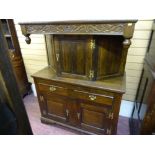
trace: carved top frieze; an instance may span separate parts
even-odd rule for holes
[[[126,38],[131,38],[133,34],[135,23],[137,21],[88,21],[84,22],[86,21],[79,22],[81,21],[73,21],[69,22],[50,22],[46,23],[42,22],[34,23],[20,23],[23,35],[27,36],[27,40],[30,40],[28,35],[33,34],[77,34],[103,35],[121,35],[125,37]]]
[[[79,33],[86,34],[91,33],[93,34],[98,33],[96,34],[103,33],[117,33],[115,34],[123,33],[124,25],[125,24],[66,24],[60,25],[56,24],[54,25],[25,25],[25,27],[27,31],[27,33],[35,33],[52,34],[59,33],[63,34],[67,33],[68,34],[72,33],[79,34]]]

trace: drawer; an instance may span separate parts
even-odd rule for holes
[[[86,92],[77,90],[73,90],[72,95],[77,98],[79,99],[83,99],[89,101],[102,104],[107,105],[112,105],[114,98],[113,96],[109,96],[102,94],[98,94]]]
[[[66,88],[54,85],[42,84],[39,83],[37,86],[38,86],[39,91],[49,94],[56,94],[66,96],[68,96],[68,89],[66,89]]]

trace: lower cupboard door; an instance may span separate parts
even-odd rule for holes
[[[46,101],[47,115],[50,119],[51,118],[56,121],[62,122],[66,122],[68,118],[67,116],[66,109],[67,99],[65,97],[56,95],[49,95],[51,96],[47,96],[46,99]]]
[[[107,118],[107,114],[108,112],[106,108],[104,108],[101,106],[92,105],[84,103],[81,103],[81,128],[83,128],[83,129],[88,131],[91,132],[99,134],[106,134],[108,125],[109,123]]]

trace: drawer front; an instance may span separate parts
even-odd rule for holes
[[[96,94],[82,91],[76,90],[75,89],[72,93],[73,96],[79,99],[81,99],[93,102],[102,104],[106,105],[110,105],[111,106],[113,102],[114,98],[113,96],[109,96],[102,94]]]
[[[39,91],[44,92],[48,94],[55,94],[59,95],[68,96],[68,89],[67,89],[63,87],[54,85],[42,84],[39,83],[38,86]]]

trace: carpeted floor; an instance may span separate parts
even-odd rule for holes
[[[37,98],[33,96],[33,94],[32,94],[30,95],[29,95],[24,98],[24,102],[28,115],[33,132],[33,134],[38,135],[78,135],[82,133],[77,132],[67,128],[57,125],[50,125],[41,123],[40,118],[40,111]],[[129,133],[129,129],[128,118],[119,116],[118,126],[117,133],[119,135],[128,135]]]

